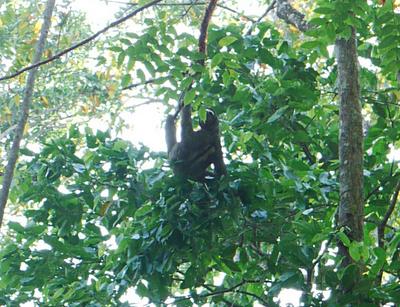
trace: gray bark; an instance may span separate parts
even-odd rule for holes
[[[308,23],[306,22],[304,18],[305,16],[301,13],[292,7],[288,1],[289,0],[278,0],[276,4],[277,9],[276,13],[279,18],[284,20],[288,23],[296,27],[301,31],[303,32],[307,31],[310,27]]]
[[[362,241],[363,237],[363,221],[364,217],[363,188],[363,138],[362,117],[360,99],[360,93],[358,66],[358,61],[355,30],[353,28],[350,39],[337,39],[335,45],[338,73],[338,82],[340,109],[340,132],[339,149],[340,171],[340,202],[338,210],[338,227],[345,227],[347,234],[351,240]],[[339,255],[344,256],[343,267],[353,262],[345,245],[339,244]]]
[[[26,85],[22,105],[21,103],[20,117],[16,128],[12,145],[8,157],[8,162],[5,171],[2,184],[2,188],[0,196],[0,229],[2,224],[4,213],[8,198],[9,192],[13,177],[16,164],[18,158],[20,145],[28,117],[34,87],[35,79],[38,68],[36,67],[29,71],[27,78]],[[39,62],[42,56],[51,22],[52,13],[55,5],[55,0],[48,0],[46,6],[44,13],[42,26],[39,39],[36,46],[32,63],[35,64]]]

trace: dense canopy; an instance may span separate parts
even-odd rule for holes
[[[393,306],[400,303],[400,211],[398,201],[400,186],[399,152],[400,142],[400,1],[320,0],[316,1],[260,0],[244,5],[243,1],[190,1],[186,0],[152,1],[91,1],[86,13],[76,5],[85,1],[54,1],[3,0],[0,4],[0,165],[2,233],[0,241],[0,306],[129,306],[133,304],[157,306],[278,306],[288,302],[298,306]],[[143,107],[145,120],[163,127],[166,115],[175,113],[179,102],[192,107],[195,126],[205,118],[207,109],[211,107],[218,116],[227,176],[200,182],[174,176],[166,152],[147,147],[148,132],[131,120]],[[109,10],[109,21],[89,20],[102,6]],[[164,132],[160,129],[155,138],[164,143]],[[127,140],[131,134],[141,135],[141,140]]]

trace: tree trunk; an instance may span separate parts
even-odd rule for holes
[[[360,97],[356,35],[353,27],[350,39],[337,39],[335,45],[338,73],[338,82],[340,109],[340,132],[339,149],[340,171],[340,202],[338,210],[338,226],[343,227],[350,240],[363,241],[363,220],[364,216],[363,209],[363,148],[362,115],[361,110]],[[349,254],[348,248],[340,243],[339,246],[339,255],[344,257],[342,264],[343,268],[354,262]],[[344,292],[349,292],[353,289],[344,288]]]

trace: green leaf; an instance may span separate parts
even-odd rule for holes
[[[149,214],[152,210],[153,208],[151,204],[149,203],[148,203],[144,205],[137,210],[136,210],[135,214],[135,218],[139,218]]]
[[[27,148],[21,148],[20,151],[21,154],[27,156],[35,156],[36,154],[32,151]]]
[[[275,57],[265,48],[263,48],[259,50],[259,56],[262,63],[268,64],[272,67],[275,67],[275,61],[276,63]]]
[[[350,255],[355,261],[359,261],[361,258],[360,247],[358,242],[354,241],[350,244],[349,251]]]
[[[122,78],[121,83],[121,87],[126,87],[131,84],[132,79],[130,74],[125,74]]]
[[[184,104],[186,105],[190,104],[194,101],[196,94],[196,90],[194,89],[190,89],[190,90],[186,92],[184,99]]]
[[[223,58],[223,54],[222,53],[218,53],[212,58],[211,63],[211,67],[213,68],[217,66],[222,62]]]
[[[351,243],[350,239],[348,237],[343,231],[339,231],[337,234],[338,238],[340,239],[344,246],[349,247]]]
[[[137,77],[143,82],[145,82],[146,78],[144,73],[143,70],[139,69],[137,71]]]
[[[359,270],[357,265],[355,264],[351,264],[345,268],[341,281],[344,287],[349,288],[350,288],[354,287],[358,279],[359,274]]]
[[[16,222],[9,222],[8,225],[9,228],[19,233],[25,233],[25,228],[20,224]]]
[[[225,37],[221,39],[220,39],[218,43],[220,47],[228,46],[232,44],[233,43],[238,40],[238,38],[233,36],[227,36]]]
[[[127,71],[133,70],[131,69],[134,67],[136,59],[135,61],[135,58],[131,57],[130,56],[128,62],[127,67]]]
[[[280,108],[268,119],[267,123],[272,123],[276,121],[277,120],[282,117],[282,116],[285,112],[287,110],[288,106],[285,106]]]
[[[246,143],[253,137],[253,133],[249,131],[246,132],[241,135],[241,141],[242,143]]]
[[[314,13],[328,15],[335,13],[335,9],[331,7],[317,7],[314,11]]]
[[[108,49],[114,52],[120,53],[124,51],[123,48],[122,48],[118,46],[113,46],[109,48]]]
[[[193,81],[193,78],[192,77],[188,77],[186,78],[183,80],[182,80],[181,84],[181,88],[182,90],[186,90]]]
[[[199,117],[202,122],[205,122],[207,117],[207,112],[205,107],[201,106],[200,107],[198,111]]]
[[[54,292],[53,297],[52,295],[52,299],[56,299],[62,296],[65,291],[66,290],[62,287],[60,288]]]
[[[117,59],[117,63],[118,67],[120,67],[124,61],[125,57],[126,57],[126,53],[125,52],[121,52],[121,54],[120,52]]]
[[[386,36],[381,42],[380,41],[379,48],[383,49],[387,49],[388,48],[393,49],[398,47],[399,39],[400,41],[400,36],[388,35],[390,36]]]
[[[302,44],[301,47],[305,49],[314,49],[318,47],[321,43],[317,40],[313,40],[315,41],[308,41]]]

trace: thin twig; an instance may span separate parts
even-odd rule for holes
[[[130,106],[126,107],[126,110],[134,110],[139,107],[141,107],[143,106],[157,103],[162,104],[165,102],[162,100],[148,99],[150,100],[148,100],[144,102],[140,103]]]
[[[396,185],[395,190],[392,196],[389,207],[386,212],[379,226],[378,227],[378,242],[380,247],[383,247],[384,243],[384,231],[388,222],[388,221],[392,214],[394,210],[397,203],[398,198],[400,191],[400,180],[399,180]]]
[[[378,226],[382,223],[379,221],[374,220],[370,218],[365,218],[364,220],[365,222],[374,224]],[[390,225],[386,225],[386,229],[387,228],[395,232],[399,231],[398,230],[397,228]]]
[[[378,245],[380,248],[384,248],[385,244],[384,239],[385,229],[390,218],[395,209],[400,191],[400,180],[399,180],[396,185],[395,190],[392,196],[389,207],[386,212],[379,226],[378,227]],[[377,275],[377,277],[376,281],[378,285],[380,285],[382,281],[383,269],[382,267]]]
[[[266,10],[256,21],[256,23],[258,23],[262,21],[267,15],[275,6],[276,2],[277,1],[273,0],[269,6],[268,6]]]
[[[25,72],[33,69],[53,61],[53,60],[57,59],[73,50],[78,48],[90,42],[95,39],[99,36],[107,31],[112,28],[119,25],[134,16],[148,8],[162,1],[163,0],[154,0],[137,9],[129,14],[111,23],[107,26],[94,34],[83,40],[73,45],[66,49],[61,51],[50,57],[45,60],[35,63],[7,76],[1,77],[0,81],[11,79]]]
[[[241,281],[241,282],[229,288],[203,294],[198,295],[198,297],[204,298],[212,296],[215,296],[227,293],[232,292],[236,289],[240,287],[246,283],[245,281]],[[193,297],[189,295],[188,296],[180,297],[175,297],[176,301],[174,302],[177,302],[190,299]]]
[[[268,303],[261,297],[260,296],[250,292],[242,290],[238,290],[234,292],[238,293],[243,294],[254,297],[255,298],[259,301],[259,303],[263,304],[263,306],[268,306]]]
[[[392,179],[400,175],[400,174],[396,174],[395,176],[388,176],[388,177],[383,179],[379,185],[378,185],[370,192],[368,194],[364,199],[364,203],[365,202],[377,192],[378,192],[381,187],[382,187]]]
[[[16,123],[15,125],[13,125],[9,127],[4,131],[0,134],[0,141],[6,136],[10,133],[16,128],[17,128],[17,127]]]
[[[233,303],[229,301],[222,297],[221,300],[226,304],[228,305],[226,306],[233,306]],[[212,291],[213,291],[215,290],[210,287],[211,286],[206,285],[203,285],[204,288],[211,292]]]
[[[267,306],[267,302],[261,297],[253,293],[248,292],[243,290],[239,290],[240,287],[248,283],[261,283],[265,281],[242,280],[242,281],[235,285],[229,288],[215,291],[204,294],[197,295],[199,296],[197,297],[204,298],[221,295],[232,292],[233,293],[238,293],[248,295],[254,297],[261,302],[265,306]],[[180,297],[175,297],[175,300],[176,299],[174,303],[185,300],[189,300],[193,297],[189,295],[188,296]],[[206,289],[210,291],[210,287],[205,287]]]
[[[221,4],[217,4],[217,6],[225,10],[229,11],[246,19],[251,22],[255,22],[257,21],[252,18],[240,12],[228,7]]]
[[[207,2],[202,1],[204,2],[198,2],[194,3],[190,2],[172,3],[160,3],[155,6],[202,6],[207,5]],[[217,4],[217,6],[225,10],[229,11],[242,17],[252,22],[256,22],[257,21],[248,16],[244,15],[244,14],[229,7],[225,6],[221,4]],[[126,5],[133,6],[137,6],[138,4],[139,3],[135,3],[120,1],[112,0],[108,0],[108,3],[113,3]]]
[[[182,19],[186,17],[194,5],[196,5],[195,0],[194,1],[192,0],[191,4],[189,5],[188,6],[185,10],[185,12],[179,17]]]
[[[271,10],[275,8],[276,0],[273,0],[267,8],[265,12],[253,23],[249,29],[246,34],[246,36],[250,35],[253,30],[255,27],[257,25],[264,19]]]
[[[162,77],[150,79],[143,82],[134,83],[123,88],[120,90],[127,90],[135,88],[139,86],[142,86],[154,83],[165,78],[166,79],[170,78],[170,76],[166,76],[168,77]]]

